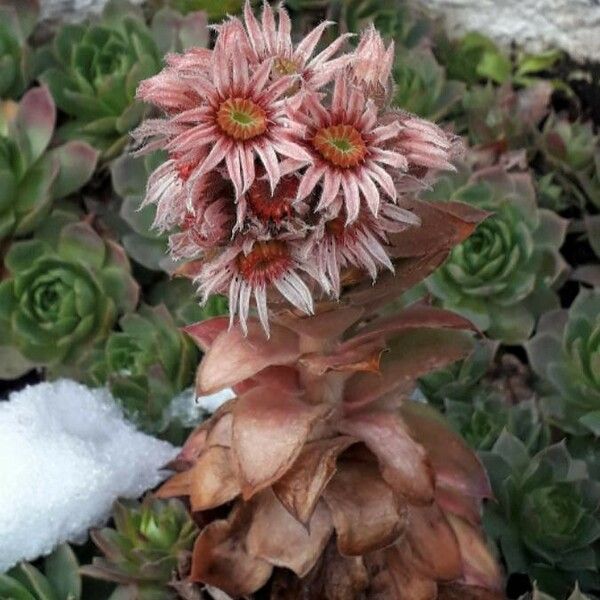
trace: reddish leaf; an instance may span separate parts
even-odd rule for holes
[[[339,303],[330,303],[326,305],[317,305],[317,311],[320,307],[323,312],[307,317],[299,317],[289,311],[283,312],[276,315],[275,320],[300,335],[321,340],[326,339],[335,339],[360,319],[364,312],[363,308],[352,306],[340,306]]]
[[[337,535],[337,545],[341,554],[359,556],[386,547],[398,539],[406,526],[406,510],[400,506],[392,490],[382,479],[375,464],[348,460],[339,460],[337,470],[324,492],[324,499],[330,509]]]
[[[234,386],[234,391],[239,395],[244,393],[256,387],[264,386],[280,388],[282,392],[295,394],[299,394],[302,390],[299,380],[299,373],[294,367],[284,366],[268,367],[255,375]]]
[[[177,473],[167,480],[154,494],[159,498],[169,498],[183,496],[187,496],[190,494],[192,474],[190,469],[181,473]]]
[[[424,448],[414,441],[402,419],[395,413],[384,411],[366,411],[348,416],[338,426],[340,432],[355,437],[364,442],[374,455],[379,459],[382,476],[395,493],[416,503],[429,503],[434,496],[433,474]]]
[[[190,477],[189,493],[192,511],[200,511],[218,507],[225,503],[230,501],[240,494],[241,489],[232,467],[230,449],[219,446],[214,446],[207,449],[201,454],[193,468],[189,471]]]
[[[474,326],[470,321],[455,313],[445,310],[421,304],[417,304],[409,307],[395,315],[374,321],[360,330],[357,334],[342,345],[342,349],[350,349],[377,340],[386,340],[391,338],[395,335],[409,330],[420,329],[450,329],[473,330]]]
[[[249,516],[248,511],[235,509],[228,520],[218,520],[211,523],[201,531],[194,545],[190,580],[214,586],[234,597],[242,596],[253,593],[265,585],[271,575],[273,568],[268,562],[248,554],[245,542]]]
[[[427,452],[435,473],[436,483],[450,489],[454,489],[468,495],[479,497],[488,497],[492,495],[490,484],[485,470],[473,451],[466,444],[462,438],[449,427],[435,409],[422,403],[414,402],[405,402],[400,408],[401,413],[415,439],[424,446]]]
[[[361,408],[392,392],[399,394],[408,394],[414,389],[417,378],[434,370],[440,369],[468,355],[472,348],[472,338],[463,332],[428,329],[408,332],[395,338],[392,349],[383,355],[379,374],[359,373],[353,376],[346,385],[344,399],[348,407],[353,410]]]
[[[273,490],[284,507],[300,522],[307,523],[311,516],[324,489],[336,470],[336,463],[338,456],[356,440],[345,435],[332,438],[308,443],[290,469],[277,481],[273,485]]]
[[[229,325],[229,317],[215,317],[184,327],[183,330],[187,333],[203,352],[207,352],[214,342],[217,336],[228,329]]]
[[[453,514],[461,517],[477,527],[481,521],[481,502],[479,498],[467,495],[455,489],[447,488],[441,485],[436,485],[435,496],[436,502],[444,512]]]
[[[502,587],[502,574],[497,563],[480,532],[464,520],[459,517],[448,515],[448,522],[452,526],[459,544],[463,563],[463,581],[468,584],[496,590]]]
[[[484,588],[472,586],[468,586],[455,583],[450,584],[444,584],[439,587],[439,592],[437,600],[505,600],[505,595],[496,591],[492,591]]]
[[[205,394],[214,392],[226,387],[230,387],[256,374],[269,366],[290,364],[296,361],[300,354],[298,343],[298,337],[288,329],[273,324],[271,328],[271,337],[267,338],[259,323],[253,321],[248,323],[248,333],[246,337],[239,326],[235,326],[217,336],[201,362],[197,377],[197,387],[200,392]]]
[[[397,600],[436,600],[437,596],[437,583],[430,578],[423,575],[414,567],[410,545],[399,543],[385,550],[384,554],[386,561],[390,588],[388,597]]]
[[[20,101],[15,119],[11,126],[14,130],[14,134],[20,149],[30,166],[44,153],[50,142],[53,134],[56,121],[56,109],[54,101],[47,87],[38,87],[29,90]]]
[[[329,354],[323,354],[319,353],[304,355],[300,358],[300,363],[312,376],[321,376],[330,371],[349,372],[379,372],[379,366],[380,358],[384,348],[380,341],[370,342],[347,349],[342,348]]]
[[[409,526],[407,530],[407,541],[411,547],[415,566],[420,570],[422,574],[435,580],[450,580],[459,578],[462,574],[462,565],[460,551],[456,537],[451,527],[440,509],[435,504],[427,507],[411,507],[409,511]]]
[[[318,504],[307,527],[303,525],[293,518],[270,490],[265,490],[256,496],[254,501],[255,509],[247,537],[247,546],[249,554],[263,559],[275,566],[289,568],[300,577],[306,576],[319,559],[334,529],[329,512],[323,503]]]
[[[260,490],[270,485],[285,473],[291,466],[301,451],[315,422],[325,416],[330,409],[327,405],[312,406],[305,403],[292,395],[283,393],[276,388],[263,387],[254,389],[239,397],[233,407],[233,446],[244,498],[247,499]]]

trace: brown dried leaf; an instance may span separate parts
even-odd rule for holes
[[[268,562],[248,554],[245,541],[250,515],[248,507],[235,507],[229,519],[214,521],[202,530],[194,545],[190,579],[195,582],[199,582],[219,588],[231,596],[237,597],[253,593],[264,586],[272,574],[273,568]]]
[[[462,574],[462,564],[460,550],[456,536],[441,510],[434,504],[427,507],[417,507],[411,506],[409,510],[409,522],[406,539],[412,550],[413,561],[417,569],[424,575],[435,580],[451,580],[459,578]]]
[[[406,526],[406,511],[399,504],[392,490],[382,479],[376,465],[357,461],[343,459],[338,461],[338,469],[325,490],[323,496],[330,510],[337,535],[337,547],[342,555],[359,556],[386,547],[398,539]]]
[[[248,499],[258,491],[270,485],[280,477],[289,469],[300,453],[315,422],[324,417],[331,409],[325,405],[311,406],[292,395],[283,393],[277,388],[260,387],[254,389],[239,397],[233,408],[233,449],[244,498]]]
[[[273,485],[273,491],[286,509],[298,520],[303,523],[307,523],[311,516],[324,489],[336,470],[337,457],[357,439],[346,436],[339,436],[334,438],[312,442],[307,444],[290,469],[278,480]]]
[[[239,325],[219,334],[201,362],[197,375],[197,389],[199,393],[208,394],[237,384],[270,366],[294,363],[300,355],[297,335],[286,328],[273,324],[271,328],[271,335],[268,339],[259,323],[252,321],[248,323],[248,335],[245,336]]]
[[[476,455],[467,445],[462,438],[449,427],[438,412],[433,408],[422,403],[410,401],[402,404],[399,409],[413,436],[426,449],[435,473],[436,483],[450,489],[455,489],[461,493],[482,498],[491,496],[492,492],[486,472]]]
[[[379,460],[382,477],[395,493],[415,503],[427,503],[433,501],[434,491],[433,474],[424,448],[413,439],[407,427],[396,413],[385,411],[366,411],[350,415],[340,422],[338,427],[341,432],[363,441]]]
[[[323,502],[319,503],[306,527],[294,518],[282,505],[271,490],[264,490],[255,497],[253,501],[255,508],[252,521],[247,536],[247,546],[249,554],[263,559],[275,566],[289,568],[300,577],[305,577],[318,561],[333,532],[333,526],[330,514]]]

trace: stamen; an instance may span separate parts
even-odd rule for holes
[[[321,129],[315,134],[312,141],[314,146],[325,159],[337,166],[344,168],[354,167],[361,163],[365,156],[367,150],[366,145],[359,131],[351,125],[336,125]]]
[[[217,115],[217,123],[224,132],[234,139],[239,141],[251,139],[265,132],[267,128],[267,119],[265,111],[257,104],[248,99],[242,98],[231,98],[221,103]]]

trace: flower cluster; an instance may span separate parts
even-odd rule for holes
[[[404,195],[424,185],[431,170],[448,169],[455,146],[453,138],[432,123],[385,106],[385,99],[391,96],[392,45],[387,48],[373,27],[364,32],[355,53],[341,54],[347,36],[341,36],[319,53],[315,50],[329,22],[322,23],[296,45],[292,43],[290,18],[282,7],[276,15],[266,2],[259,22],[247,1],[243,20],[233,17],[218,27],[214,49],[197,49],[167,57],[167,68],[139,86],[138,97],[163,109],[165,117],[146,121],[135,133],[142,153],[164,148],[169,158],[150,176],[145,204],[157,204],[156,227],[164,231],[175,231],[169,240],[172,257],[192,262],[184,270],[194,278],[204,301],[213,293],[228,294],[232,321],[237,315],[244,330],[253,301],[264,330],[269,331],[267,304],[285,300],[304,313],[313,313],[313,299],[320,294],[338,298],[346,280],[363,271],[376,280],[379,271],[395,269],[386,248],[389,236],[419,224],[419,218],[403,205]]]

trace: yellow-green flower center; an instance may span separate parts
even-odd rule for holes
[[[367,148],[362,136],[358,130],[350,125],[336,125],[318,130],[312,141],[313,145],[320,154],[329,162],[339,167],[346,168],[356,167],[364,158],[366,154]]]
[[[221,129],[228,135],[234,139],[239,141],[251,139],[264,133],[267,127],[267,119],[265,111],[257,104],[250,100],[243,98],[230,98],[222,102],[217,113],[217,122]]]

